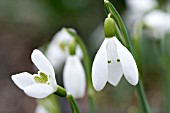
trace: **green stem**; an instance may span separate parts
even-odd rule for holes
[[[151,113],[149,105],[144,91],[143,85],[141,80],[139,80],[139,83],[137,85],[137,89],[138,95],[140,99],[140,103],[142,104],[143,112],[144,113]]]
[[[67,98],[70,104],[72,111],[72,113],[80,113],[78,106],[75,100],[71,94],[67,94]]]
[[[66,30],[75,40],[80,46],[84,56],[83,57],[83,62],[86,73],[87,83],[87,91],[89,103],[90,113],[95,113],[93,98],[94,92],[92,84],[91,75],[91,67],[90,62],[89,58],[90,59],[88,54],[87,49],[85,45],[79,36],[75,33],[67,29]]]
[[[89,109],[90,113],[95,113],[95,109],[94,104],[93,96],[89,96],[88,99],[89,97],[89,101],[90,111]]]
[[[134,54],[134,50],[133,50],[131,42],[129,37],[125,26],[119,14],[112,4],[107,0],[104,0],[104,3],[107,11],[105,12],[110,13],[113,15],[113,20],[114,18],[119,28],[120,29],[123,36],[125,40],[126,44],[122,44],[125,46],[126,46],[131,53]],[[141,82],[141,80],[139,80],[139,82],[136,88],[137,88],[137,90],[140,100],[142,107],[145,112],[143,113],[151,113],[150,111],[150,107],[149,107],[147,99],[144,91],[143,86]]]

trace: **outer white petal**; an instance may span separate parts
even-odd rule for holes
[[[68,57],[65,65],[63,74],[64,76],[64,85],[66,89],[69,93],[73,95],[73,97],[78,98],[82,98],[85,94],[86,85],[86,81],[84,69],[82,65],[79,57],[75,55],[74,56],[70,56]]]
[[[108,69],[107,58],[106,45],[108,40],[106,39],[105,39],[97,53],[93,62],[92,69],[92,80],[94,88],[98,91],[102,90],[104,87],[108,79]]]
[[[31,57],[31,58],[33,62],[40,71],[48,75],[50,75],[50,84],[51,84],[53,88],[55,88],[57,84],[56,82],[54,70],[51,64],[41,51],[40,51],[37,49],[35,49],[32,54]]]
[[[117,46],[117,50],[119,58],[120,58],[120,62],[122,66],[123,72],[125,76],[125,77],[128,81],[130,83],[133,85],[136,85],[138,82],[138,78],[139,74],[138,76],[138,71],[136,63],[132,55],[128,50],[128,49],[123,46],[118,40],[115,36],[114,40]]]
[[[67,56],[66,51],[63,50],[59,47],[60,46],[55,43],[50,43],[47,49],[46,54],[47,57],[53,66],[55,70],[57,73],[61,72],[63,65],[64,67],[64,63],[65,61]]]
[[[34,84],[24,88],[24,91],[28,96],[36,98],[44,98],[48,96],[54,92],[53,86],[52,88],[50,85],[49,85],[38,83],[36,83]]]
[[[134,12],[145,12],[152,9],[153,8],[157,6],[157,1],[155,0],[126,0],[128,7]]]
[[[160,10],[155,10],[151,12],[146,15],[143,20],[144,20],[145,24],[149,27],[153,29],[157,30],[157,32],[159,31],[161,32],[170,31],[170,24],[169,19],[170,21],[170,16],[169,14],[164,12]]]
[[[116,43],[115,43],[113,38],[116,38],[114,37],[112,38],[109,38],[108,41],[106,48],[107,46],[107,58],[108,58],[107,60],[111,62],[109,63],[108,64],[108,82],[113,85],[116,86],[119,82],[123,74],[121,63],[116,60],[119,60],[119,58],[117,54],[117,50]]]
[[[76,48],[76,54],[81,60],[83,57],[83,53],[80,46],[78,45]]]
[[[58,33],[57,31],[57,33],[54,37],[53,42],[57,44],[64,42],[66,45],[70,45],[69,44],[73,38],[63,27]],[[73,29],[69,29],[74,32],[76,31]]]
[[[32,74],[25,72],[20,73],[15,75],[12,75],[11,77],[14,82],[19,88],[23,90],[24,88],[33,84],[34,83],[33,80],[33,75],[30,75]]]

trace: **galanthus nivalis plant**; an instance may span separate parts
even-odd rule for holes
[[[14,83],[28,95],[28,96],[36,98],[44,98],[55,92],[57,89],[57,83],[55,77],[55,73],[53,68],[51,64],[43,54],[43,53],[36,49],[32,52],[32,53],[31,57],[32,61],[38,69],[39,69],[38,74],[33,74],[33,75],[27,72],[23,72],[15,75],[12,75],[11,77]]]
[[[75,48],[76,44],[75,41],[72,41],[70,44],[70,54],[67,59],[66,62],[65,66],[64,67],[63,77],[64,81],[64,85],[66,89],[69,93],[73,95],[74,98],[80,98],[84,97],[85,93],[86,85],[86,81],[85,72],[83,66],[82,66],[80,58],[76,55],[76,51]]]
[[[54,67],[54,68],[57,73],[61,71],[64,64],[69,54],[69,45],[70,43],[73,39],[73,37],[67,32],[65,28],[62,28],[61,31],[57,32],[56,34],[52,40],[49,44],[47,49],[46,54],[47,57]],[[76,50],[77,55],[81,58],[83,57],[83,55],[79,45],[77,45]],[[70,28],[68,29],[76,33],[77,32],[73,29]]]
[[[122,45],[116,37],[115,35],[116,33],[116,29],[114,20],[111,17],[106,18],[104,25],[105,34],[105,38],[104,41],[102,44],[95,57],[92,68],[92,79],[94,88],[98,91],[102,90],[107,82],[107,81],[111,84],[115,86],[118,84],[123,74],[124,74],[125,77],[130,84],[135,85],[138,83],[138,71],[136,63],[132,55],[128,50],[127,48]]]

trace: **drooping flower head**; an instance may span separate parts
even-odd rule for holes
[[[54,68],[57,73],[60,72],[69,54],[69,47],[70,43],[73,39],[73,37],[67,32],[65,28],[62,28],[61,31],[60,31],[57,33],[56,34],[50,43],[49,43],[46,54],[47,57],[54,67]],[[76,49],[76,53],[81,59],[83,56],[83,55],[79,45],[77,45]],[[74,31],[72,32],[76,32],[75,30],[70,28],[69,30]]]
[[[32,52],[32,53],[31,57],[32,61],[39,70],[37,74],[33,74],[33,75],[27,72],[24,72],[17,74],[11,76],[12,79],[15,84],[29,96],[31,97],[38,98],[44,98],[53,93],[57,90],[57,83],[55,77],[55,73],[53,68],[51,64],[43,54],[42,52],[36,49]]]
[[[133,29],[134,24],[140,20],[148,11],[152,10],[157,7],[158,7],[158,5],[157,0],[126,0],[127,8],[127,9],[124,14],[125,21],[130,30],[134,30]]]
[[[115,35],[116,33],[116,29],[114,20],[112,18],[108,17],[109,18],[106,18],[104,26],[105,32],[105,37],[104,41],[100,47],[97,53],[93,62],[92,69],[92,80],[94,88],[98,91],[102,90],[107,82],[107,81],[111,84],[115,86],[118,84],[122,76],[124,75],[127,80],[130,84],[135,85],[138,83],[138,71],[136,63],[132,55],[128,50],[127,48],[122,45],[116,37]]]
[[[76,52],[75,48],[76,44],[73,40],[70,44],[69,50],[70,52],[68,53],[70,53],[66,61],[66,63],[64,67],[63,77],[64,83],[64,85],[66,89],[69,93],[73,95],[74,98],[83,98],[85,94],[86,84],[85,72],[83,66],[82,66],[80,58],[76,55]]]
[[[160,37],[161,39],[163,34],[164,36],[166,32],[167,34],[170,30],[170,14],[167,13],[160,10],[154,10],[148,13],[148,14],[144,16],[143,21],[143,22],[148,29],[149,27],[148,32],[150,36],[151,34],[151,36],[159,39]]]

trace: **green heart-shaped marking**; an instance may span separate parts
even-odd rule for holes
[[[34,80],[38,83],[46,83],[48,80],[48,76],[42,72],[40,72],[40,76],[34,76]]]

